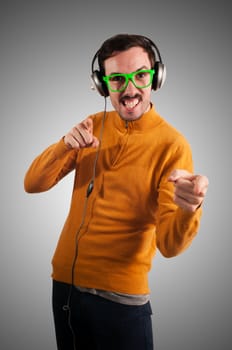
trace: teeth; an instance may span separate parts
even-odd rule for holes
[[[138,103],[139,102],[138,99],[136,99],[131,101],[129,100],[125,100],[124,102],[126,107],[131,108],[135,107]]]

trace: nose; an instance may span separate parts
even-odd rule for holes
[[[138,90],[135,86],[131,78],[129,78],[127,86],[125,90],[127,93],[130,93]]]

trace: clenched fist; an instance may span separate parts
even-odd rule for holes
[[[209,182],[207,177],[203,175],[196,175],[192,174],[185,170],[179,169],[175,169],[170,175],[168,179],[169,181],[174,183],[175,188],[174,195],[174,202],[179,206],[184,209],[188,211],[194,212],[202,203],[206,194]]]

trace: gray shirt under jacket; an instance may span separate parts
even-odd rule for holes
[[[97,295],[104,298],[121,304],[130,305],[135,305],[137,306],[146,304],[150,299],[150,295],[148,294],[140,294],[136,295],[132,294],[119,293],[101,290],[96,289],[92,288],[87,288],[83,287],[75,286],[78,290],[82,292],[86,292],[95,295]]]

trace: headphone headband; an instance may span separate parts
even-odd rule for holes
[[[155,61],[159,61],[161,63],[162,63],[162,59],[160,53],[160,52],[156,44],[149,38],[145,36],[142,36],[144,40],[148,42],[152,48],[153,47],[156,50],[154,51],[153,49],[154,55],[154,57],[156,57],[156,53],[158,57],[158,60],[155,59]]]
[[[145,36],[140,36],[143,40],[147,42],[150,46],[154,56],[154,68],[155,72],[152,83],[152,88],[155,92],[156,91],[162,87],[166,78],[166,68],[162,61],[161,55],[157,46],[152,40]],[[91,77],[95,86],[97,90],[100,94],[101,96],[105,97],[109,96],[108,88],[102,78],[103,76],[101,70],[94,70],[94,66],[95,62],[98,58],[102,50],[102,46],[95,54],[92,60],[91,66],[91,70],[92,72]]]

